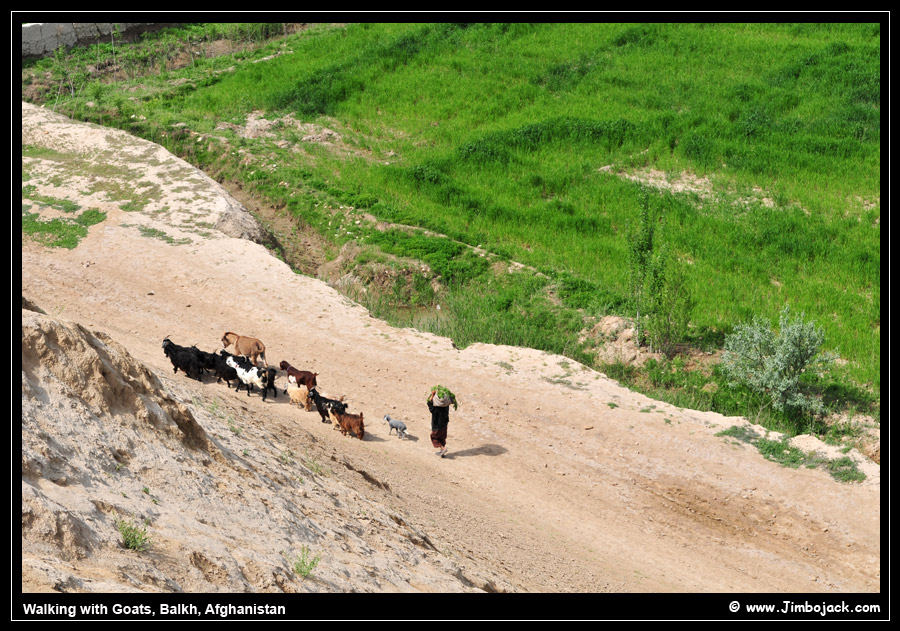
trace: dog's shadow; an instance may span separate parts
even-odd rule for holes
[[[400,437],[395,434],[397,433],[393,433],[383,437],[379,437],[379,440],[384,441],[390,441],[405,442],[409,441],[416,442],[420,439],[408,433],[404,437]]]

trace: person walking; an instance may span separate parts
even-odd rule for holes
[[[427,405],[432,417],[431,424],[431,432],[430,436],[433,446],[437,449],[436,454],[443,458],[446,456],[448,450],[446,446],[448,424],[449,422],[449,407],[451,403],[456,404],[454,395],[448,391],[446,395],[438,397],[438,401],[434,401],[437,390],[433,388],[427,400]]]

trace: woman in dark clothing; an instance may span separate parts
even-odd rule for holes
[[[439,450],[435,453],[443,458],[447,452],[446,442],[447,436],[447,428],[449,421],[449,404],[441,406],[433,404],[433,401],[436,391],[432,390],[427,401],[428,409],[432,416],[431,425],[432,432],[430,436],[433,446]]]

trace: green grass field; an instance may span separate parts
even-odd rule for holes
[[[773,320],[785,304],[825,328],[827,346],[848,362],[839,371],[854,383],[880,390],[880,24],[361,24],[317,27],[266,41],[282,29],[231,28],[249,38],[259,31],[260,46],[211,59],[192,58],[186,69],[168,69],[161,51],[186,39],[212,39],[213,26],[198,26],[148,38],[139,61],[115,83],[84,78],[81,89],[71,80],[86,63],[73,56],[63,72],[59,60],[43,62],[74,95],[43,97],[71,116],[119,126],[162,144],[222,179],[235,180],[317,229],[337,246],[351,239],[386,253],[425,261],[443,284],[442,318],[388,300],[379,303],[380,315],[453,337],[458,345],[481,341],[534,346],[592,363],[577,339],[586,317],[628,312],[628,243],[646,190],[660,238],[674,250],[698,304],[692,318],[695,345],[718,347],[731,327],[756,315]],[[338,233],[330,208],[343,214],[362,211],[386,221],[440,233],[452,240],[396,229],[383,232],[364,225]],[[272,137],[242,138],[221,124],[243,125],[252,111],[276,122]],[[488,260],[464,246],[479,246],[500,259],[521,262],[534,271],[497,276]],[[340,147],[303,141],[302,123],[336,131]],[[240,150],[256,157],[253,167],[241,163]],[[110,53],[100,49],[85,52],[85,60]],[[697,184],[687,191],[676,190],[679,180]],[[647,185],[653,175],[670,186]],[[256,64],[247,60],[283,53]]]

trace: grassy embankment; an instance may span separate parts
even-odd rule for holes
[[[692,345],[714,351],[733,325],[759,314],[773,320],[786,302],[826,329],[826,344],[848,362],[815,385],[835,408],[877,414],[880,385],[880,30],[878,25],[598,25],[362,25],[319,27],[210,60],[192,52],[188,67],[171,71],[165,61],[189,38],[208,47],[213,35],[199,27],[156,35],[135,48],[120,47],[119,82],[94,80],[75,55],[48,63],[64,89],[44,94],[43,101],[74,117],[115,125],[157,142],[223,180],[235,181],[329,239],[331,257],[350,239],[360,245],[347,269],[418,259],[431,269],[424,275],[400,274],[366,305],[396,324],[419,326],[453,338],[459,347],[477,341],[536,347],[594,364],[593,349],[578,336],[603,314],[628,314],[628,236],[635,227],[641,196],[649,189],[651,209],[660,220],[658,236],[674,249],[698,301],[693,317]],[[764,404],[757,396],[727,387],[717,368],[689,372],[687,360],[678,359],[638,370],[622,365],[598,366],[634,386],[679,405],[755,417]],[[281,121],[270,138],[242,138],[219,123],[242,126],[254,111],[337,131],[339,144],[303,142],[305,131]],[[701,183],[692,193],[642,186],[652,169]],[[761,420],[782,431],[829,431],[816,421],[767,414]],[[422,228],[450,238],[397,228],[380,231],[360,217],[363,212],[387,222]],[[518,261],[530,267],[515,273],[499,273],[496,261]],[[112,54],[100,45],[85,53],[85,60]],[[277,52],[288,53],[257,63],[245,62]],[[470,246],[481,246],[494,257],[480,257]]]

